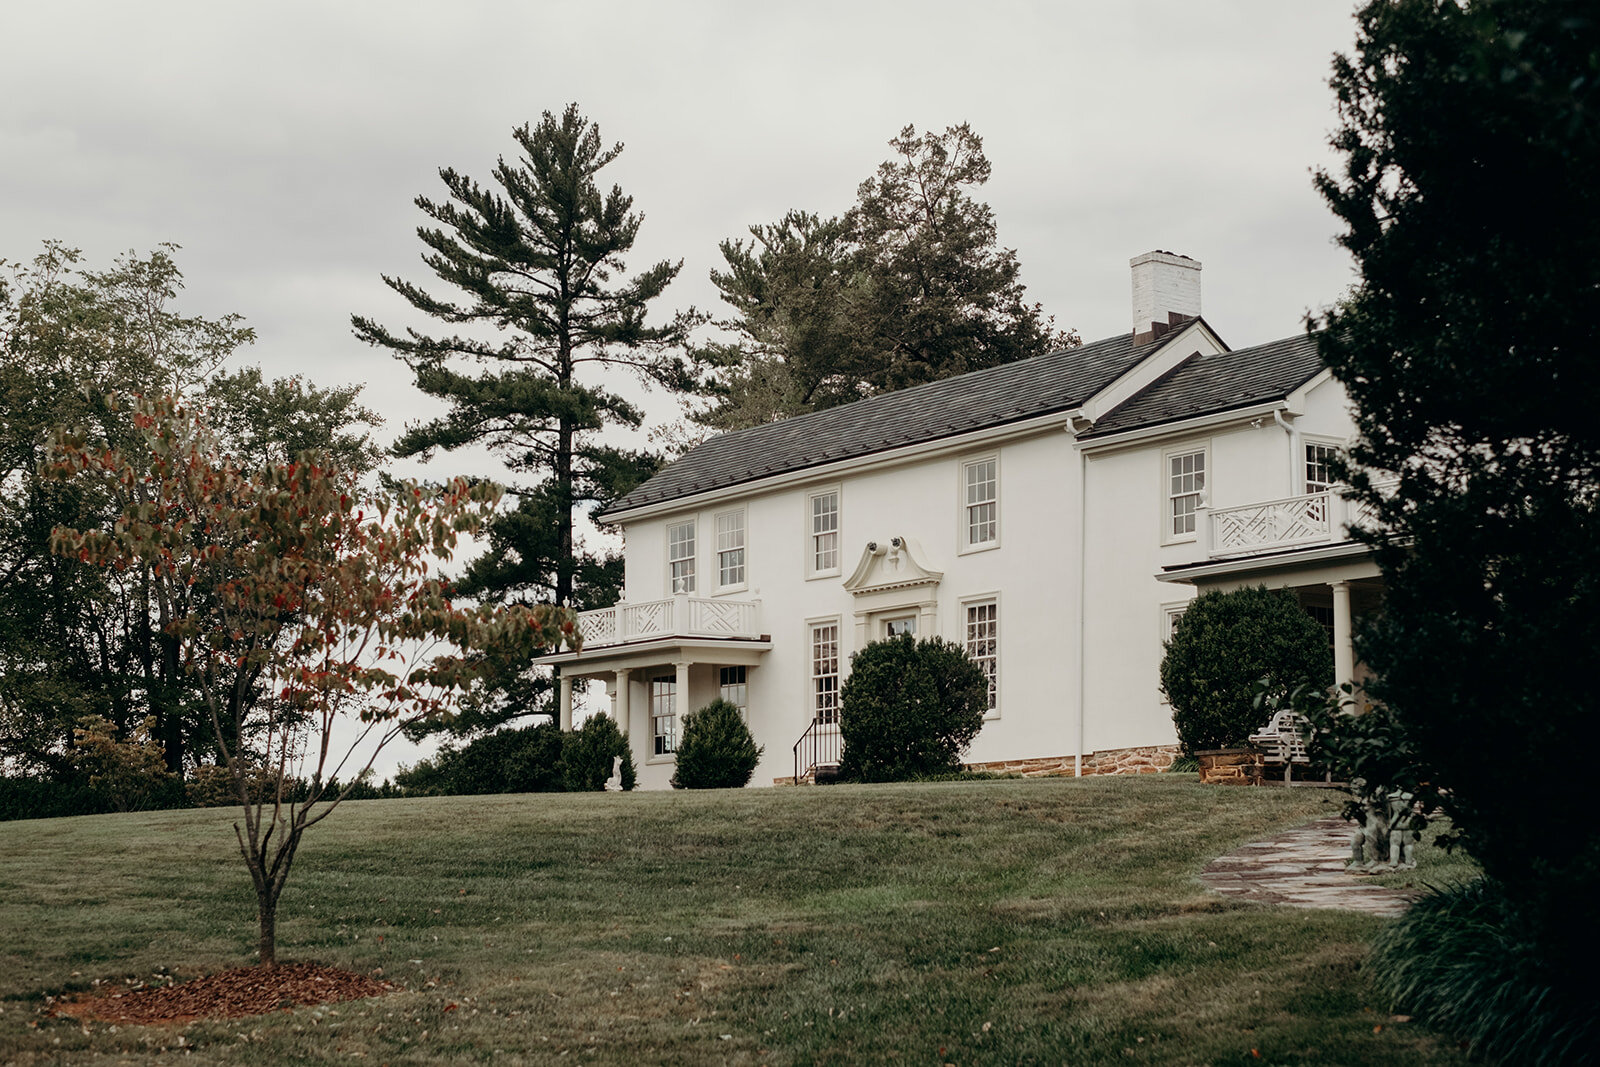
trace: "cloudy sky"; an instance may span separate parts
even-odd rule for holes
[[[732,0],[312,3],[0,1],[0,259],[27,259],[47,237],[68,242],[99,266],[121,251],[179,243],[190,313],[241,312],[260,335],[245,357],[273,374],[301,373],[321,383],[363,382],[393,431],[428,411],[397,362],[350,336],[352,311],[399,324],[408,310],[379,280],[387,272],[423,282],[414,195],[441,196],[437,168],[447,165],[484,179],[516,126],[574,102],[626,151],[606,172],[647,216],[632,265],[681,258],[684,267],[666,302],[717,310],[707,273],[720,263],[716,243],[794,208],[841,212],[907,122],[925,130],[968,121],[983,138],[994,176],[978,194],[994,207],[1002,243],[1017,250],[1031,298],[1089,341],[1130,328],[1128,258],[1161,247],[1204,262],[1204,314],[1238,347],[1296,333],[1306,312],[1336,300],[1352,278],[1347,257],[1332,243],[1336,223],[1311,188],[1311,170],[1333,163],[1325,142],[1336,121],[1326,81],[1332,56],[1353,42],[1352,0],[1107,0],[764,3]]]

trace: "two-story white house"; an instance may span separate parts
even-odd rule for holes
[[[1354,432],[1345,394],[1318,361],[1314,339],[1302,336],[1232,351],[1200,316],[1200,263],[1186,257],[1155,251],[1132,260],[1134,328],[1098,342],[711,438],[616,503],[603,519],[620,524],[626,536],[625,599],[580,617],[584,649],[542,658],[561,667],[561,723],[571,725],[573,681],[602,679],[647,788],[668,785],[681,715],[722,695],[742,707],[765,754],[756,781],[789,780],[837,759],[839,693],[854,652],[873,640],[906,632],[961,642],[990,677],[990,712],[967,758],[972,764],[1068,774],[1158,770],[1176,753],[1175,732],[1157,680],[1163,642],[1195,590],[1261,583],[1289,587],[1333,631],[1339,679],[1355,676],[1350,619],[1382,595],[1369,553],[1346,537],[1347,504],[1333,489],[1326,461]]]

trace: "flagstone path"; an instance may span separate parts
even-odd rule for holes
[[[1362,911],[1385,916],[1400,915],[1418,895],[1415,891],[1381,886],[1345,871],[1354,826],[1340,817],[1328,817],[1239,848],[1210,862],[1199,877],[1203,885],[1216,892],[1252,902],[1307,908],[1332,908]]]

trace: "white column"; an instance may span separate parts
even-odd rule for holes
[[[559,678],[559,713],[560,717],[559,726],[562,731],[571,731],[573,724],[572,687],[572,678],[567,674],[563,672]]]
[[[1354,682],[1355,655],[1353,645],[1353,625],[1349,582],[1340,581],[1331,583],[1334,621],[1335,686]]]
[[[631,716],[630,712],[631,682],[631,672],[627,670],[618,670],[615,676],[615,692],[616,696],[615,709],[616,718],[624,736],[629,736]]]
[[[679,662],[674,665],[676,674],[674,695],[675,703],[674,709],[680,731],[683,717],[690,709],[688,704],[689,694],[689,662]]]

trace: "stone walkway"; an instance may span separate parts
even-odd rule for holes
[[[1360,876],[1346,873],[1353,825],[1339,817],[1328,817],[1239,848],[1211,862],[1200,875],[1201,883],[1215,892],[1258,903],[1308,908],[1338,908],[1388,916],[1400,915],[1417,895],[1412,891],[1376,885]]]

